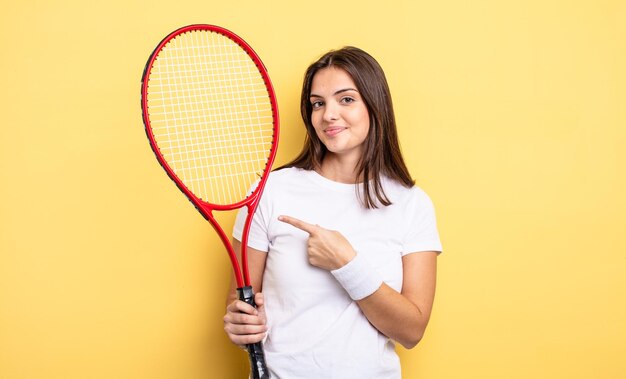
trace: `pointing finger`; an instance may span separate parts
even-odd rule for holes
[[[287,216],[280,216],[277,218],[281,221],[289,224],[310,234],[314,233],[319,227],[316,225],[310,224],[293,217]]]

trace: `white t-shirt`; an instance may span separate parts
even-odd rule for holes
[[[394,343],[372,326],[330,272],[310,265],[306,254],[307,233],[278,220],[278,216],[286,215],[342,233],[360,255],[366,257],[379,272],[385,282],[397,291],[401,291],[403,278],[402,256],[410,253],[441,250],[433,206],[427,194],[417,187],[407,188],[389,179],[383,180],[384,191],[393,204],[375,209],[365,209],[357,197],[357,185],[333,182],[315,172],[294,168],[271,172],[251,226],[248,245],[255,249],[268,252],[262,286],[269,329],[264,345],[267,364],[273,378],[349,379],[354,378],[397,379],[401,377],[399,360],[394,349]],[[232,236],[240,240],[247,211],[245,207],[238,215]]]

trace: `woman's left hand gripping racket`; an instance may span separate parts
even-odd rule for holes
[[[159,44],[148,60],[142,79],[142,106],[145,129],[152,148],[158,160],[169,176],[215,229],[225,246],[233,266],[240,299],[255,306],[248,270],[246,250],[249,228],[276,153],[279,129],[278,109],[273,88],[266,70],[258,56],[246,42],[230,31],[211,25],[190,25],[172,32]],[[248,211],[241,243],[241,269],[229,238],[213,216],[212,211],[233,210],[246,206]],[[248,345],[253,378],[269,378],[261,343]]]

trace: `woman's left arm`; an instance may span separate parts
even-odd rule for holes
[[[412,348],[421,340],[430,317],[435,293],[437,252],[412,252],[403,257],[403,285],[400,293],[383,283],[379,287],[377,281],[375,288],[370,288],[372,292],[368,290],[365,297],[361,295],[354,297],[362,311],[373,326],[386,336],[398,342],[407,348]],[[308,233],[309,237],[307,249],[309,264],[330,271],[336,270],[345,266],[356,257],[356,252],[344,236],[340,233],[287,216],[280,216],[279,220],[290,224]],[[365,272],[357,271],[356,275],[368,275],[369,271]],[[365,287],[371,287],[368,282]],[[360,291],[364,286],[358,286]],[[347,280],[354,281],[355,277]],[[356,278],[357,283],[362,281]]]
[[[372,325],[385,335],[401,344],[406,348],[412,348],[422,339],[431,314],[435,293],[437,252],[419,252],[403,256],[403,284],[401,294],[384,283],[374,293],[356,302]]]

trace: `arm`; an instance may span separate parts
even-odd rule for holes
[[[420,341],[423,336],[430,317],[435,293],[437,252],[420,252],[409,254],[403,257],[403,284],[401,293],[397,292],[384,283],[381,287],[372,294],[356,302],[372,325],[385,335],[401,344],[406,348],[412,348]]]
[[[371,324],[388,337],[398,342],[408,349],[414,347],[422,338],[429,319],[434,298],[436,277],[436,252],[421,252],[409,254],[403,257],[403,281],[402,292],[399,293],[384,283],[374,291],[363,298],[358,298],[357,303]],[[354,259],[356,253],[346,238],[336,231],[328,230],[316,225],[309,224],[297,219],[282,215],[279,220],[286,222],[310,234],[307,249],[309,263],[315,266],[329,271],[333,271],[343,267]]]
[[[224,317],[224,329],[231,341],[238,345],[244,345],[259,342],[264,338],[267,329],[264,308],[264,301],[261,289],[267,253],[248,247],[248,259],[251,284],[255,292],[255,302],[257,305],[257,309],[238,299],[236,291],[236,281],[234,277],[234,273],[231,273],[230,287],[226,302],[226,314]],[[235,251],[239,252],[241,247],[241,242],[233,238],[233,247]]]

